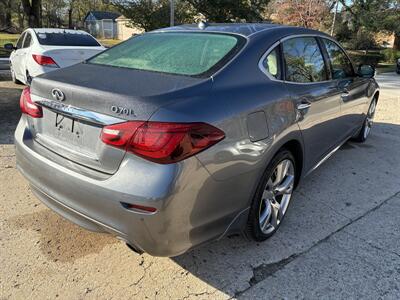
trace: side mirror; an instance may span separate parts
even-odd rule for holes
[[[6,43],[8,44],[4,44],[4,49],[11,51],[14,51],[12,50],[16,49],[12,43]]]
[[[358,66],[358,72],[357,72],[359,76],[366,78],[371,78],[375,76],[375,67],[374,67],[371,65],[362,64]]]

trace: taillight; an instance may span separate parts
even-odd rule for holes
[[[32,56],[36,63],[37,63],[40,65],[52,67],[59,67],[57,63],[52,58],[48,56],[40,55],[33,54]]]
[[[120,148],[144,158],[148,160],[163,164],[174,163],[183,160],[200,152],[217,143],[225,137],[224,132],[217,128],[205,123],[181,123],[159,122],[130,121],[103,127],[101,138],[104,143]]]
[[[20,99],[20,106],[21,112],[26,114],[34,118],[39,118],[43,117],[42,108],[34,103],[31,98],[30,91],[30,89],[31,88],[27,87],[23,89]]]

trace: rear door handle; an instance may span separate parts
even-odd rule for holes
[[[297,109],[299,110],[303,110],[307,109],[311,106],[311,102],[307,101],[301,101],[301,103],[297,104]]]
[[[342,100],[345,101],[347,100],[350,95],[350,92],[346,89],[344,89],[341,94],[341,96],[340,94]]]

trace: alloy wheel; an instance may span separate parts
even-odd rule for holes
[[[376,109],[376,101],[374,100],[371,104],[366,117],[365,122],[364,130],[363,134],[365,140],[366,139],[370,133],[373,123],[373,121]]]
[[[288,207],[293,191],[295,178],[293,162],[289,159],[283,159],[276,167],[265,185],[259,209],[259,225],[261,230],[264,234],[268,234],[274,231],[278,227],[284,216]]]

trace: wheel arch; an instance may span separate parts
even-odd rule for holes
[[[300,180],[302,174],[304,162],[304,153],[302,145],[299,140],[295,139],[291,139],[283,144],[276,152],[274,156],[280,151],[284,149],[288,150],[293,156],[295,160],[296,170],[296,176],[295,187],[297,186]]]
[[[377,104],[378,103],[380,94],[380,92],[378,89],[374,94],[372,98],[372,99],[376,99]]]

